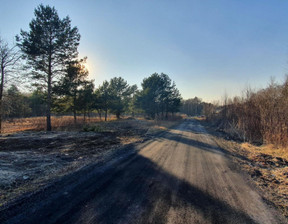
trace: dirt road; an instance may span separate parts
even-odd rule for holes
[[[275,210],[264,202],[261,196],[248,182],[246,177],[237,171],[226,153],[220,150],[211,139],[203,127],[193,120],[187,120],[177,127],[159,137],[127,150],[107,163],[94,165],[64,178],[45,190],[33,195],[29,198],[16,203],[7,209],[1,209],[0,214],[0,223],[6,223],[116,223],[248,223],[288,223],[285,219]]]

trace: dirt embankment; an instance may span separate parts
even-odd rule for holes
[[[283,149],[278,149],[272,146],[257,146],[247,143],[245,143],[231,139],[228,135],[220,131],[215,127],[203,120],[202,123],[209,132],[218,145],[232,156],[236,163],[246,172],[252,177],[253,181],[262,191],[265,196],[265,199],[280,209],[287,218],[288,216],[288,159],[287,161],[288,152],[283,153]]]
[[[71,173],[91,163],[103,160],[110,155],[124,146],[130,144],[143,141],[159,131],[165,129],[165,127],[157,124],[141,120],[125,120],[109,122],[105,122],[87,125],[79,131],[62,131],[46,133],[47,132],[28,132],[0,135],[0,206],[23,194],[28,192],[32,192],[48,184],[52,181],[69,173]],[[172,125],[172,122],[165,125]]]

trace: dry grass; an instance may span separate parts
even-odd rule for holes
[[[240,167],[250,174],[253,180],[265,194],[265,198],[277,206],[283,213],[288,218],[288,166],[283,164],[282,162],[288,161],[288,148],[279,148],[273,145],[256,146],[246,142],[244,143],[239,143],[217,136],[219,137],[214,136],[215,140],[220,147],[232,153],[232,155],[235,155],[234,159],[236,163],[240,165]]]
[[[22,118],[4,121],[3,124],[2,133],[12,133],[24,131],[45,131],[46,129],[46,117],[34,117],[30,118]],[[75,125],[73,116],[53,116],[51,117],[52,129],[57,131],[62,130],[78,130],[78,129],[83,127],[84,124],[89,123],[94,123],[102,121],[97,117],[86,118],[86,121],[84,121],[83,117],[77,117],[77,122]],[[108,116],[108,121],[115,120],[115,116],[110,116],[109,118]]]
[[[22,118],[7,120],[3,122],[2,129],[2,133],[8,134],[13,133],[27,131],[46,131],[46,117],[33,117],[31,118]],[[76,131],[83,130],[83,127],[88,126],[92,126],[105,120],[102,120],[98,117],[90,117],[89,119],[87,116],[85,122],[83,117],[77,117],[77,122],[75,125],[73,116],[51,116],[52,130],[55,131]],[[173,116],[173,118],[171,117],[167,120],[153,120],[147,121],[153,133],[156,131],[166,130],[177,124],[182,120],[182,116]],[[108,116],[106,121],[115,121],[117,117],[113,116]],[[144,118],[136,118],[140,120],[145,120]]]
[[[193,119],[200,121],[205,121],[206,119],[206,117],[204,116],[194,116]]]
[[[256,154],[254,153],[258,154],[261,153],[269,155],[273,157],[278,157],[288,160],[288,148],[286,147],[278,147],[272,144],[269,144],[260,146],[256,146],[246,142],[244,143],[242,143],[241,146],[245,151],[246,149],[249,153]]]
[[[148,121],[150,125],[150,127],[147,134],[156,134],[158,132],[165,131],[173,127],[181,122],[183,118],[182,116],[174,116],[173,118],[171,117],[167,120],[163,120],[157,119]]]

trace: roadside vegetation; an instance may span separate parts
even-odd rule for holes
[[[278,84],[272,80],[267,87],[256,91],[250,89],[246,89],[242,97],[238,97],[230,98],[226,96],[222,105],[202,102],[202,100],[196,97],[195,98],[183,101],[181,112],[185,113],[191,116],[196,116],[196,119],[203,124],[220,148],[227,152],[228,155],[231,155],[235,162],[242,169],[251,176],[252,180],[262,191],[266,199],[279,208],[287,218],[288,216],[288,113],[288,76],[282,84]]]
[[[284,82],[285,83],[279,84],[272,80],[267,87],[254,92],[252,89],[247,89],[243,92],[243,96],[239,97],[230,98],[226,95],[222,105],[202,102],[199,98],[190,99],[183,101],[181,112],[185,113],[190,116],[205,115],[206,119],[221,131],[226,133],[233,139],[258,145],[271,144],[277,147],[288,147],[288,76]]]
[[[288,113],[287,115],[288,107],[288,77],[283,84],[278,84],[272,80],[268,87],[255,92],[247,88],[243,97],[235,97],[232,99],[225,99],[225,103],[222,108],[221,112],[216,115],[211,114],[208,118],[217,122],[220,127],[232,135],[250,143],[261,144],[272,144],[278,147],[288,147]]]
[[[221,149],[228,153],[240,169],[244,170],[250,176],[252,181],[261,191],[265,199],[279,208],[286,217],[288,217],[288,157],[287,148],[277,147],[271,144],[258,146],[247,142],[233,140],[224,132],[219,131],[216,126],[211,125],[211,123],[203,120],[201,122],[214,140]]]

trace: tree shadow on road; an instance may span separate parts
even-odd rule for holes
[[[162,169],[159,165],[147,158],[141,155],[131,147],[132,154],[109,165],[103,165],[103,169],[98,167],[81,170],[57,183],[58,187],[52,193],[48,192],[38,196],[34,201],[32,200],[23,214],[20,219],[14,218],[12,223],[30,224],[35,223],[101,223],[105,224],[116,223],[167,223],[171,209],[184,211],[184,216],[178,218],[179,222],[189,220],[189,216],[194,216],[195,223],[199,222],[216,223],[256,223],[251,217],[244,212],[238,209],[198,188],[192,184]],[[180,141],[207,151],[215,153],[219,153],[218,149],[213,146],[193,140],[183,138],[183,136],[171,133],[162,137],[171,140]],[[50,198],[53,193],[53,200]]]
[[[188,209],[199,216],[195,216],[195,222],[204,221],[210,223],[256,223],[245,213],[232,207],[227,203],[220,200],[210,195],[187,182],[168,173],[149,159],[138,154],[124,167],[116,167],[108,173],[110,182],[101,186],[96,186],[98,182],[95,182],[95,190],[86,195],[86,199],[76,205],[57,221],[57,223],[101,223],[105,224],[112,223],[166,223],[168,218],[168,213],[171,207],[175,209]],[[70,201],[63,201],[61,205],[65,206]]]
[[[241,160],[250,161],[249,159],[245,157],[238,154],[234,154],[229,151],[222,148],[217,145],[216,146],[216,142],[214,146],[203,141],[196,140],[191,138],[188,138],[182,134],[178,133],[168,132],[164,135],[160,137],[163,139],[166,139],[174,141],[180,142],[189,146],[191,146],[198,149],[213,153],[221,155],[226,157],[228,156],[232,156],[241,159]],[[203,134],[207,135],[207,133],[203,131],[203,133],[199,132],[196,134]],[[189,131],[195,134],[195,131],[191,130]],[[190,130],[186,130],[187,132]]]

